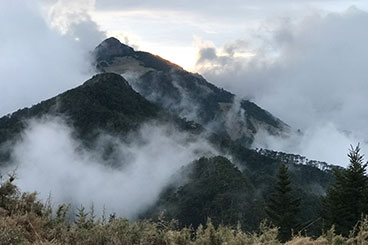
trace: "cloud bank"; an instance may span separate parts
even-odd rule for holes
[[[346,160],[345,156],[350,144],[363,143],[367,140],[368,130],[366,123],[368,112],[365,108],[368,103],[368,98],[366,94],[368,90],[368,74],[365,67],[368,62],[368,33],[363,30],[368,23],[368,13],[352,7],[342,13],[333,13],[325,14],[313,11],[303,19],[297,21],[291,18],[284,18],[267,22],[249,38],[234,41],[229,43],[220,49],[208,44],[200,49],[197,69],[209,80],[254,101],[295,128],[299,128],[305,132],[303,136],[298,137],[299,153],[322,160],[326,160],[332,163],[339,163]],[[265,145],[278,148],[285,151],[295,151],[295,149],[286,146],[287,142],[276,143],[272,140]]]
[[[111,164],[111,159],[104,158],[101,148],[97,147],[93,150],[86,150],[77,139],[73,138],[73,129],[67,126],[61,118],[47,118],[42,120],[30,121],[28,127],[24,132],[22,138],[14,147],[12,157],[17,167],[16,172],[17,178],[16,183],[22,191],[37,191],[41,200],[47,200],[50,193],[54,204],[71,203],[75,206],[82,204],[87,207],[93,203],[97,214],[101,214],[105,206],[107,214],[114,212],[128,218],[136,218],[138,214],[154,203],[165,186],[172,181],[171,177],[183,166],[200,157],[213,155],[217,152],[204,140],[194,139],[169,127],[150,125],[145,125],[137,132],[131,134],[124,142],[118,138],[102,134],[98,145],[114,144],[115,151],[112,155],[114,164]]]

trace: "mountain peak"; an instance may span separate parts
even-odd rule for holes
[[[130,52],[130,51],[134,51],[134,49],[127,45],[120,42],[120,40],[114,37],[110,37],[102,41],[100,45],[104,46],[108,48],[113,48],[111,47],[119,48],[121,50],[125,49],[123,50]]]
[[[117,44],[120,44],[118,45],[122,44],[117,38],[113,37],[110,37],[106,39],[101,43]]]
[[[115,37],[111,37],[106,39],[97,46],[94,51],[95,56],[99,59],[110,60],[115,57],[130,56],[134,55],[135,53],[134,49],[129,46],[122,43],[116,38]]]

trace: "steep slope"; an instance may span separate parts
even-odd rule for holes
[[[116,38],[108,38],[95,48],[94,52],[96,60],[96,66],[100,71],[114,72],[123,75],[137,91],[143,95],[144,97],[174,114],[194,121],[219,134],[228,136],[233,140],[245,146],[249,146],[253,142],[254,136],[258,130],[263,129],[274,135],[283,135],[289,131],[289,126],[269,113],[250,101],[246,100],[239,100],[231,93],[215,86],[205,80],[202,76],[185,71],[181,67],[159,57],[146,52],[135,51],[130,47],[121,43]]]

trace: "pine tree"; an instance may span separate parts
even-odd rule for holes
[[[279,227],[279,239],[282,241],[287,241],[291,236],[293,228],[294,229],[298,226],[297,215],[299,211],[300,199],[294,197],[292,193],[291,182],[288,175],[288,169],[286,165],[282,163],[279,168],[277,178],[277,182],[274,191],[271,196],[266,205],[265,209],[266,213],[269,217],[273,224]]]
[[[367,163],[364,163],[364,155],[361,154],[359,144],[356,148],[351,147],[349,154],[350,163],[347,169],[337,169],[334,171],[335,177],[335,183],[327,192],[326,196],[322,199],[323,207],[322,217],[323,217],[327,226],[331,226],[334,225],[337,232],[347,236],[350,231],[363,215],[368,214],[368,178],[366,174]]]

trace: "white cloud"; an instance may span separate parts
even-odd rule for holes
[[[194,139],[187,135],[167,126],[146,125],[136,132],[126,138],[129,143],[124,142],[115,137],[107,135],[101,135],[99,142],[100,147],[112,142],[115,146],[115,151],[112,155],[114,159],[114,167],[111,167],[111,161],[102,158],[102,153],[98,147],[94,150],[85,150],[79,141],[72,137],[74,131],[59,118],[47,118],[39,121],[30,121],[28,127],[24,132],[21,139],[14,147],[12,156],[16,166],[17,184],[22,191],[37,191],[41,200],[46,200],[51,192],[52,202],[57,204],[66,203],[71,203],[77,206],[81,204],[88,207],[93,203],[97,213],[101,215],[104,205],[108,214],[114,212],[125,217],[134,218],[141,212],[155,201],[162,190],[171,180],[172,175],[178,171],[181,167],[204,155],[212,155],[217,152],[206,142],[198,138]]]

